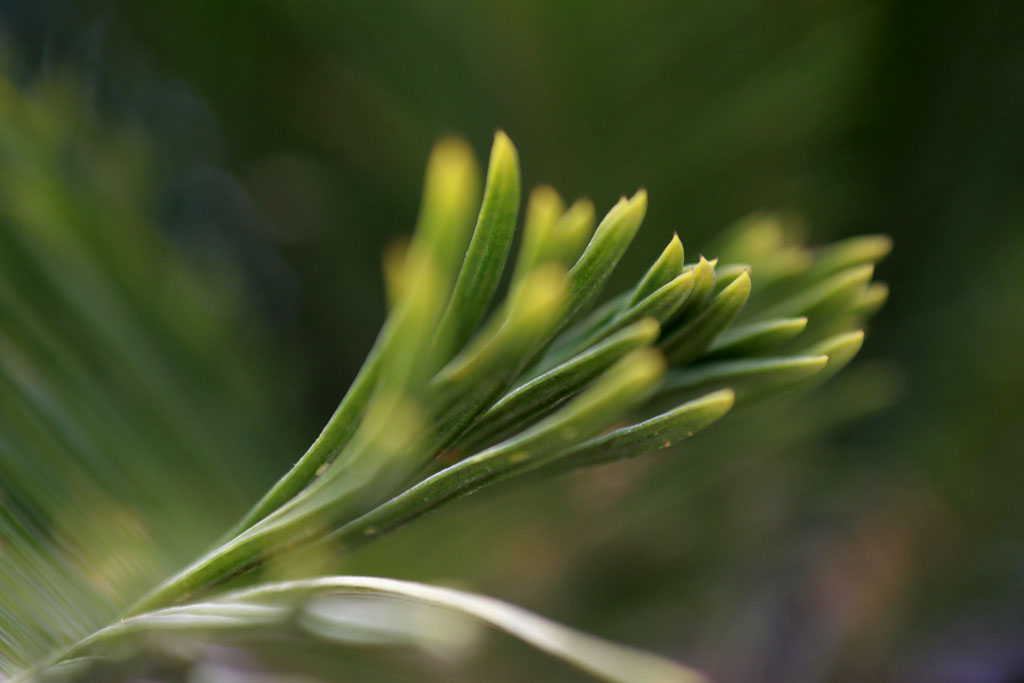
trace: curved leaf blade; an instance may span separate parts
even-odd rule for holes
[[[155,634],[194,629],[211,633],[250,631],[255,628],[282,624],[296,613],[300,615],[295,622],[309,633],[312,615],[321,621],[331,618],[330,605],[323,602],[324,598],[336,598],[342,606],[346,597],[372,600],[401,601],[462,614],[487,624],[602,680],[619,683],[642,681],[649,683],[703,683],[707,680],[698,672],[666,658],[580,632],[500,600],[465,591],[390,578],[363,576],[331,576],[265,584],[224,594],[215,600],[157,610],[126,619],[96,633],[69,652],[68,656],[80,656],[125,637],[140,633]],[[350,622],[359,616],[348,611],[343,617]],[[415,624],[401,624],[404,631],[415,630]]]

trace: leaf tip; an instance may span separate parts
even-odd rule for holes
[[[519,174],[519,159],[517,149],[509,137],[502,129],[498,129],[495,133],[491,150],[491,156],[490,167],[492,172],[499,170],[513,174],[517,179]]]
[[[545,184],[540,184],[532,189],[529,200],[529,206],[534,208],[534,210],[546,213],[557,213],[560,215],[564,209],[564,204],[559,194],[551,185]]]
[[[723,296],[740,299],[741,298],[745,300],[749,295],[751,290],[751,279],[749,273],[749,269],[744,269],[730,284],[724,288],[719,296]]]
[[[677,232],[673,232],[673,236],[663,253],[666,259],[669,259],[673,264],[678,263],[681,271],[685,256],[683,245],[679,237]]]
[[[723,416],[731,410],[735,404],[736,398],[736,394],[734,390],[730,388],[725,388],[705,395],[699,401],[704,404],[709,413],[710,420],[715,420]]]
[[[645,347],[631,352],[620,361],[622,367],[635,381],[652,384],[658,381],[665,372],[667,364],[664,354],[655,348]]]
[[[637,337],[646,343],[653,343],[657,339],[661,332],[661,326],[658,320],[652,317],[647,317],[640,320],[633,325]]]

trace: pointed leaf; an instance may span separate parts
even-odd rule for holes
[[[547,264],[528,274],[511,295],[505,308],[495,314],[494,319],[465,350],[438,373],[431,383],[431,403],[440,419],[439,432],[446,435],[485,409],[497,391],[503,391],[514,379],[524,356],[557,325],[563,310],[568,283],[565,272],[559,265]]]
[[[554,257],[556,261],[570,267],[576,262],[594,231],[595,210],[592,202],[586,199],[579,199],[573,203],[561,218],[555,228],[553,241],[556,246],[554,253]]]
[[[693,292],[696,274],[693,270],[682,274],[665,284],[630,308],[617,314],[609,324],[595,336],[589,343],[634,322],[646,318],[651,318],[662,324],[673,318],[679,309],[686,304]]]
[[[662,414],[634,425],[619,429],[568,449],[557,458],[536,470],[545,475],[578,468],[591,466],[620,459],[639,456],[669,447],[705,428],[728,413],[735,401],[735,393],[730,389],[723,389],[692,400]]]
[[[655,262],[641,279],[627,305],[629,307],[634,306],[660,288],[680,275],[684,264],[684,250],[678,235],[674,233],[672,239]]]
[[[401,307],[401,298],[408,293],[406,287],[419,287],[417,270],[425,264],[434,271],[438,296],[446,300],[450,293],[465,245],[479,188],[479,173],[472,152],[464,141],[452,138],[439,142],[432,151],[427,167],[422,204],[413,240],[400,256],[392,256],[392,268],[388,269],[394,300],[391,311]],[[395,322],[385,324],[352,384],[317,438],[301,458],[227,534],[231,537],[264,517],[304,488],[324,465],[334,460],[353,435],[378,380],[380,357],[394,353],[385,350],[394,344]]]
[[[848,312],[861,297],[874,272],[874,266],[870,264],[847,269],[829,277],[808,288],[802,289],[785,300],[757,313],[757,317],[764,319],[771,318],[804,316],[810,318],[812,323],[823,323],[830,319]]]
[[[558,262],[559,243],[556,236],[559,219],[563,216],[565,209],[563,201],[555,190],[549,186],[543,185],[533,190],[528,201],[523,229],[523,236],[512,279],[513,286],[538,265],[549,262]]]
[[[733,326],[727,329],[717,338],[708,351],[704,358],[713,359],[741,356],[757,356],[797,336],[806,328],[808,319],[805,317],[778,319]]]
[[[484,445],[517,430],[572,396],[623,355],[639,347],[653,343],[660,332],[660,327],[655,320],[646,319],[629,326],[575,357],[509,393],[491,408],[474,427],[461,449],[470,449]]]
[[[679,308],[685,304],[692,292],[695,278],[695,274],[692,270],[675,278],[630,308],[622,310],[601,325],[585,338],[575,342],[549,358],[549,362],[563,359],[582,352],[615,332],[643,319],[652,319],[660,325],[672,318]]]
[[[864,337],[863,329],[836,335],[814,345],[805,351],[807,353],[828,355],[828,364],[820,379],[823,380],[834,375],[852,361],[863,345]]]
[[[693,322],[674,332],[660,342],[670,364],[676,366],[683,365],[699,357],[710,345],[717,335],[733,321],[745,304],[750,292],[750,279],[748,274],[744,273],[721,292]]]
[[[451,340],[452,348],[461,348],[483,317],[497,287],[513,239],[520,198],[520,177],[518,155],[515,148],[504,132],[498,131],[494,137],[483,200],[475,228],[452,294],[451,300],[439,328],[439,336]]]
[[[446,468],[414,486],[340,529],[332,537],[349,545],[392,529],[453,499],[470,493],[491,482],[515,473],[526,471],[551,458],[555,458],[566,448],[591,437],[638,405],[651,393],[664,372],[664,362],[658,352],[648,349],[639,349],[625,356],[582,393],[556,412],[522,433]]]
[[[861,295],[854,305],[851,311],[854,315],[865,318],[873,316],[883,308],[889,296],[889,286],[883,282],[872,282]]]
[[[867,264],[874,264],[885,258],[892,250],[892,239],[885,235],[865,235],[851,238],[834,243],[819,250],[815,256],[813,265],[808,272],[807,277],[817,279],[857,266]]]
[[[454,283],[459,270],[469,237],[473,213],[479,198],[479,170],[472,151],[466,142],[458,138],[447,138],[436,144],[428,161],[423,192],[423,199],[410,250],[423,252],[421,257],[432,260],[438,270],[438,276],[446,288],[450,288]]]
[[[581,257],[570,271],[571,288],[568,302],[566,319],[570,320],[598,293],[633,239],[646,213],[647,203],[647,191],[639,190],[630,200],[622,199],[612,208],[601,222]]]
[[[688,298],[665,327],[675,327],[689,322],[701,312],[715,289],[717,259],[709,262],[702,254],[697,264],[691,265],[684,268],[683,274],[692,272],[694,277],[694,283],[692,291]]]
[[[669,372],[659,390],[657,401],[659,405],[680,395],[687,396],[722,388],[732,388],[736,393],[737,401],[744,401],[754,397],[761,397],[772,391],[789,388],[822,371],[828,362],[828,357],[824,355],[808,355],[779,358],[750,359],[717,361]]]
[[[733,263],[715,267],[715,276],[714,293],[717,294],[734,281],[744,272],[750,272],[751,268],[749,264],[742,264]]]

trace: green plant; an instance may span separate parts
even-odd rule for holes
[[[261,389],[249,376],[215,384],[206,376],[226,333],[218,305],[196,288],[185,306],[149,278],[157,270],[171,283],[192,288],[195,274],[168,256],[111,187],[87,179],[133,177],[101,143],[69,155],[83,164],[67,171],[62,120],[6,87],[0,268],[4,417],[0,579],[0,671],[18,679],[75,674],[142,634],[176,633],[198,638],[254,638],[275,628],[338,641],[428,642],[435,624],[403,632],[413,603],[466,613],[607,680],[699,680],[700,675],[672,662],[570,631],[503,603],[458,591],[380,578],[339,576],[273,581],[260,573],[281,559],[318,546],[347,548],[370,541],[457,497],[511,477],[541,476],[638,455],[674,445],[739,407],[812,386],[849,363],[862,344],[861,324],[885,301],[885,286],[871,282],[874,263],[890,249],[885,237],[863,237],[813,251],[799,244],[785,222],[771,215],[750,217],[724,236],[714,259],[685,264],[683,246],[676,236],[634,286],[595,308],[596,298],[642,222],[648,198],[643,190],[618,202],[594,228],[594,207],[584,199],[566,207],[554,189],[539,187],[527,199],[521,244],[504,301],[493,304],[513,241],[520,202],[518,153],[503,132],[496,134],[482,195],[474,155],[461,140],[443,140],[431,154],[415,235],[385,259],[390,315],[346,396],[306,454],[212,548],[128,605],[152,576],[188,554],[174,547],[144,570],[100,572],[96,563],[119,561],[95,545],[112,534],[103,518],[67,520],[68,500],[89,500],[99,515],[131,525],[130,509],[166,508],[152,518],[211,524],[195,506],[245,465],[237,455],[259,438],[230,423],[207,425],[186,407],[194,400],[216,415]],[[388,605],[387,625],[348,610],[357,599]],[[131,459],[147,448],[162,452],[139,465]],[[64,332],[68,325],[85,332],[74,343]]]

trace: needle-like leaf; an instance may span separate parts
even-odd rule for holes
[[[701,254],[697,264],[688,266],[683,270],[684,274],[693,272],[694,282],[691,294],[673,317],[672,324],[679,325],[687,323],[702,311],[705,305],[712,295],[716,281],[716,271],[717,259],[709,261]]]
[[[543,185],[533,190],[528,201],[523,229],[523,237],[512,278],[513,287],[528,273],[539,265],[550,262],[560,263],[560,254],[564,250],[559,238],[565,237],[560,229],[559,222],[565,211],[564,203],[555,190],[549,186]]]
[[[620,360],[594,384],[559,410],[518,435],[461,461],[433,475],[360,518],[341,528],[333,537],[338,540],[358,539],[390,530],[450,500],[469,493],[490,482],[531,469],[550,459],[559,457],[561,452],[572,444],[589,438],[647,398],[654,389],[664,372],[664,363],[659,353],[648,348],[632,352]]]
[[[760,398],[774,391],[789,388],[822,371],[829,360],[827,355],[804,355],[779,358],[728,360],[711,362],[680,370],[671,370],[659,390],[658,404],[678,401],[680,397],[691,396],[722,388],[732,388],[736,393],[737,402],[755,397]]]
[[[641,188],[628,200],[622,198],[608,213],[598,226],[591,240],[577,262],[570,271],[571,286],[566,313],[566,320],[571,320],[600,290],[631,242],[644,218],[647,207],[647,192]]]
[[[697,358],[707,349],[718,334],[722,332],[736,317],[745,304],[750,293],[750,279],[748,274],[744,273],[721,292],[693,322],[673,332],[661,341],[660,345],[671,365],[683,365]]]
[[[693,435],[727,414],[735,403],[735,393],[730,389],[723,389],[684,403],[673,409],[637,424],[616,430],[568,449],[558,457],[537,469],[545,474],[550,474],[636,456],[667,448]]]
[[[806,328],[808,320],[805,316],[796,318],[786,318],[734,326],[725,330],[710,347],[705,357],[709,359],[760,355],[797,336]]]
[[[475,417],[512,383],[524,357],[557,325],[564,308],[567,280],[564,269],[555,264],[538,267],[524,279],[512,294],[505,310],[496,313],[495,318],[465,350],[438,373],[431,383],[431,403],[439,421],[440,446],[447,445],[449,438]]]
[[[857,330],[835,335],[816,344],[806,350],[807,353],[826,354],[829,359],[828,364],[820,379],[823,380],[834,375],[852,361],[863,345],[864,337],[864,330]]]
[[[573,203],[560,219],[556,225],[552,239],[554,247],[552,253],[555,260],[569,268],[575,263],[594,232],[595,209],[592,202],[586,199],[579,199]]]
[[[691,295],[694,286],[695,272],[691,270],[674,278],[631,307],[621,310],[600,326],[584,339],[571,345],[571,352],[576,352],[589,347],[628,325],[643,319],[650,318],[662,324],[674,317],[679,308],[684,305]]]
[[[619,331],[576,357],[549,371],[506,395],[487,412],[475,425],[473,431],[460,448],[464,450],[480,446],[517,430],[572,396],[600,373],[625,354],[637,348],[654,343],[660,331],[660,327],[654,319],[644,319]]]
[[[636,287],[626,307],[632,307],[681,274],[684,263],[684,248],[675,232],[669,243],[655,262],[644,275]]]
[[[846,269],[794,294],[785,300],[763,311],[758,312],[757,317],[764,319],[779,317],[805,316],[814,321],[823,322],[827,319],[849,312],[862,296],[874,273],[874,265],[868,264]]]
[[[865,318],[870,317],[876,314],[883,307],[887,300],[889,295],[889,288],[887,284],[883,282],[872,282],[864,291],[860,297],[854,304],[851,310],[851,314]]]
[[[865,235],[851,238],[834,243],[821,249],[815,256],[814,264],[807,273],[808,278],[818,279],[857,266],[867,264],[874,264],[884,259],[892,251],[892,240],[886,235]]]
[[[414,239],[395,270],[401,274],[394,277],[397,282],[416,282],[408,285],[399,284],[394,307],[399,308],[407,287],[419,286],[415,280],[422,263],[435,270],[439,296],[448,297],[468,234],[479,185],[479,173],[471,149],[459,139],[446,139],[436,145],[428,162],[422,202]],[[384,326],[368,356],[349,389],[320,434],[302,457],[261,499],[229,533],[229,537],[252,525],[283,504],[306,486],[323,466],[333,460],[353,435],[378,380],[380,359],[395,342],[396,324],[390,320]]]
[[[476,225],[447,309],[439,329],[439,337],[451,340],[452,348],[460,348],[468,339],[485,314],[495,292],[513,239],[520,199],[520,176],[518,155],[514,146],[505,133],[499,130],[494,136],[483,199]]]

